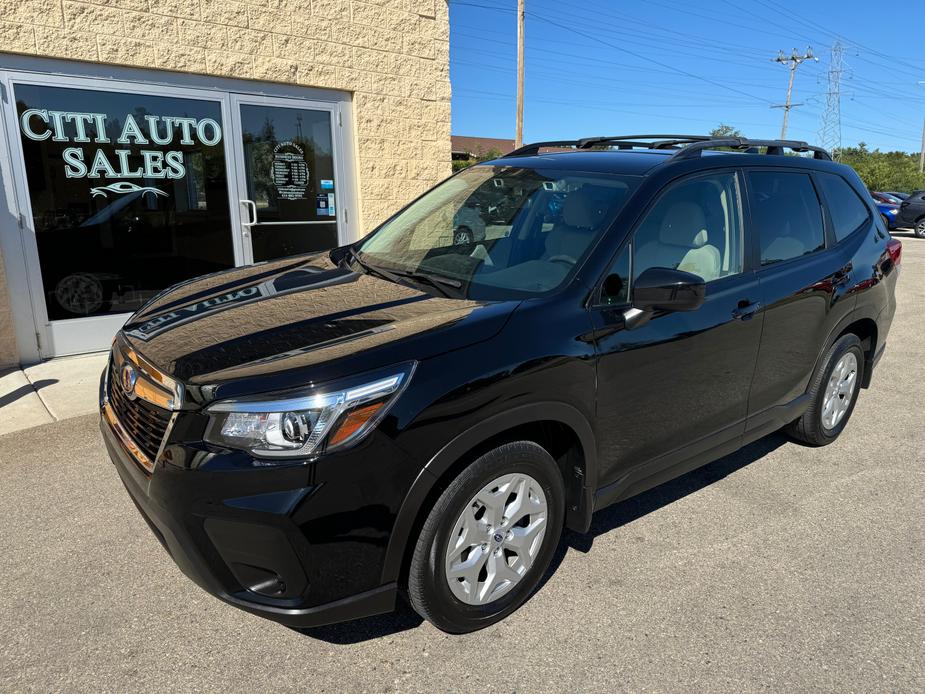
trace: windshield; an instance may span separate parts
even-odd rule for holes
[[[437,186],[356,247],[357,257],[370,271],[393,277],[398,275],[427,284],[449,295],[484,300],[522,298],[548,292],[563,285],[619,212],[639,181],[638,177],[555,170],[482,165],[470,168]]]

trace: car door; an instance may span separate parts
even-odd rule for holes
[[[601,465],[599,503],[614,501],[651,485],[659,474],[677,474],[685,464],[737,446],[744,429],[749,391],[758,350],[762,324],[757,279],[748,265],[742,215],[740,176],[735,171],[723,170],[686,178],[671,184],[654,202],[614,261],[591,314],[598,357],[597,435]],[[655,312],[640,326],[626,320],[632,310],[633,280],[649,267],[666,267],[694,272],[705,279],[706,299],[699,309],[687,312]]]
[[[925,215],[925,190],[915,191],[900,203],[900,219],[903,223],[912,226],[923,215]]]
[[[773,416],[772,408],[785,407],[804,394],[817,360],[828,336],[840,319],[852,309],[855,298],[850,292],[852,268],[849,255],[834,247],[814,175],[804,170],[762,169],[747,171],[746,176],[751,224],[757,240],[755,261],[764,311],[764,330],[749,402],[749,431],[760,425],[772,429],[783,423]],[[848,199],[838,204],[839,215],[848,211]],[[828,195],[835,196],[836,188],[832,187]],[[861,202],[862,214],[868,208]]]

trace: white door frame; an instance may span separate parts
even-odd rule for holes
[[[106,91],[116,91],[219,102],[221,110],[230,207],[229,212],[235,265],[252,262],[250,244],[244,241],[239,191],[244,179],[243,142],[240,147],[240,103],[273,105],[330,111],[335,173],[335,204],[344,213],[337,215],[339,244],[349,243],[359,238],[360,214],[358,205],[351,94],[344,92],[272,85],[190,75],[175,76],[179,82],[202,81],[204,86],[178,86],[169,82],[171,74],[95,65],[85,66],[64,63],[68,70],[38,71],[28,67],[6,67],[0,71],[0,246],[3,252],[19,358],[22,363],[33,363],[45,358],[107,349],[108,345],[101,342],[100,335],[114,335],[130,314],[48,321],[30,198],[15,106],[15,84],[29,84]],[[92,76],[75,75],[68,71],[86,69]],[[286,92],[284,96],[266,96],[260,92]],[[300,93],[311,92],[316,98],[301,98]],[[111,78],[112,73],[125,75],[120,79]],[[104,75],[94,75],[101,68],[108,72]],[[50,61],[34,59],[39,64]]]

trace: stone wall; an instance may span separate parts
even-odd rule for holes
[[[4,52],[275,82],[353,92],[356,123],[361,234],[450,173],[449,21],[446,0],[243,0],[97,0],[93,2],[70,0],[0,0],[0,67]],[[0,289],[0,364],[5,357],[7,303]]]

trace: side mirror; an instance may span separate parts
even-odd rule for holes
[[[705,284],[703,278],[697,275],[679,270],[656,267],[645,270],[637,279],[633,286],[633,307],[645,311],[690,311],[698,309],[703,303],[705,298]]]

